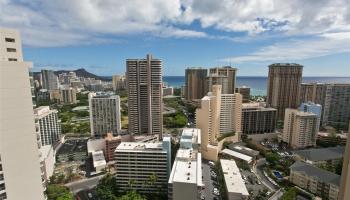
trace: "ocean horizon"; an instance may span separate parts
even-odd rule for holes
[[[236,85],[237,87],[242,86],[246,86],[251,88],[251,95],[266,95],[267,85],[267,76],[237,76],[236,79]],[[315,82],[322,83],[349,83],[350,85],[350,77],[332,77],[312,76],[304,76],[302,82],[305,83],[311,83]],[[178,88],[184,85],[185,83],[185,76],[163,76],[163,81],[167,83],[170,86]]]

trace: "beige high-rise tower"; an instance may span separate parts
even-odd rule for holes
[[[196,124],[197,128],[201,129],[202,135],[201,137],[202,141],[202,153],[204,158],[211,160],[217,160],[218,153],[221,149],[222,141],[217,141],[222,135],[234,132],[235,136],[231,138],[233,142],[237,142],[241,131],[242,100],[242,95],[238,93],[234,94],[222,94],[221,89],[221,85],[214,85],[211,92],[206,96],[201,99],[201,106],[196,111]]]
[[[297,108],[299,105],[299,96],[300,86],[302,79],[302,72],[303,66],[298,64],[279,63],[269,65],[268,85],[267,96],[267,106],[272,107],[277,109],[277,120],[284,120],[284,114],[286,108]]]
[[[128,94],[128,107],[129,129],[129,133],[134,134],[157,134],[161,140],[162,136],[163,125],[162,108],[162,60],[152,58],[152,55],[147,55],[147,59],[127,59],[126,64],[127,70],[126,74],[127,78]]]
[[[209,69],[209,74],[207,78],[206,79],[206,90],[204,91],[208,92],[211,91],[213,85],[221,85],[222,87],[222,93],[225,94],[231,94],[235,93],[236,79],[236,75],[237,69],[230,66],[225,66],[223,67],[218,67]]]
[[[342,170],[340,186],[338,198],[340,200],[346,200],[350,199],[350,138],[349,140],[350,132],[350,122],[349,124],[349,130],[346,148],[344,155],[343,162],[343,166]]]
[[[31,89],[29,78],[29,68],[33,63],[23,61],[21,42],[20,34],[17,31],[8,29],[0,29],[0,167],[0,199],[19,200],[44,200],[44,188],[42,183],[38,148],[37,137],[41,136],[36,134],[36,130],[34,118]]]
[[[310,147],[316,145],[316,139],[319,128],[320,120],[316,114],[309,112],[305,112],[294,109],[286,109],[285,114],[284,126],[283,135],[283,141],[289,144],[294,149]]]

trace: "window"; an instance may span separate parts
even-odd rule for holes
[[[8,42],[15,42],[15,39],[13,38],[5,38],[5,41]]]
[[[16,49],[14,48],[7,48],[7,52],[16,52]]]
[[[17,59],[15,58],[8,58],[8,61],[17,61]]]

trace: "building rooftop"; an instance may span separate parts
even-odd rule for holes
[[[221,159],[220,161],[222,170],[223,172],[226,185],[228,193],[239,193],[244,196],[249,196],[249,194],[244,182],[239,171],[239,169],[237,166],[235,161],[231,160]]]
[[[203,186],[202,179],[201,153],[196,152],[191,149],[179,149],[176,156],[172,169],[169,179],[168,183],[178,182],[185,183],[197,184],[197,186]]]
[[[239,159],[242,160],[243,160],[249,163],[252,161],[252,157],[235,151],[233,151],[229,149],[225,149],[220,152],[223,153]]]
[[[163,149],[162,144],[161,142],[153,143],[134,142],[133,142],[122,142],[116,149],[115,151],[121,151],[125,150],[130,151],[130,150],[139,151],[144,151],[161,150]]]
[[[304,67],[302,65],[295,63],[275,63],[268,66],[271,67],[289,67],[293,66],[300,67]]]
[[[87,139],[73,139],[71,140],[66,140],[62,145],[57,152],[57,154],[64,154],[76,152],[87,152]]]
[[[322,182],[334,184],[334,185],[339,186],[340,184],[340,176],[338,175],[327,171],[316,167],[310,164],[308,164],[303,162],[297,161],[291,166],[290,167],[291,170],[306,174],[308,176],[314,177],[321,181]]]
[[[294,153],[302,157],[307,160],[312,161],[320,161],[329,160],[340,159],[343,157],[345,150],[345,146],[338,146],[336,147],[312,149],[309,149],[294,151]]]
[[[191,142],[193,144],[200,144],[201,142],[201,133],[200,129],[192,128],[184,128],[182,132],[180,143],[185,142]]]
[[[45,146],[41,146],[41,148],[39,150],[41,154],[40,159],[40,161],[42,161],[47,158],[50,153],[50,151],[53,151],[53,149],[52,145],[43,145]]]
[[[42,116],[46,116],[48,114],[55,112],[57,113],[59,111],[55,110],[50,110],[50,107],[48,106],[41,106],[39,107],[34,109],[34,113],[35,115],[40,117]]]

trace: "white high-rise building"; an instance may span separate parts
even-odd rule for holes
[[[116,169],[116,175],[118,188],[122,191],[126,191],[132,189],[142,193],[161,193],[166,194],[167,190],[167,184],[171,168],[171,144],[170,137],[164,137],[162,142],[151,143],[135,142],[123,142],[119,144],[115,151]]]
[[[42,71],[41,69],[42,83],[42,87],[43,89],[52,90],[58,89],[58,78],[54,73],[52,70],[48,70],[44,69]]]
[[[288,143],[291,147],[296,149],[301,148],[311,147],[316,145],[317,134],[319,130],[320,118],[315,114],[310,112],[306,112],[300,111],[296,109],[286,109],[285,112],[284,128],[282,137],[284,142]]]
[[[188,128],[183,130],[182,135],[180,141],[180,148],[177,153],[169,179],[168,184],[168,200],[188,200],[199,199],[201,196],[201,190],[204,185],[202,181],[202,159],[200,151],[201,137],[201,133],[200,129]]]
[[[56,110],[50,110],[49,106],[41,106],[41,107],[34,109],[35,119],[37,122],[39,126],[40,135],[41,141],[41,145],[43,146],[48,145],[52,145],[54,146],[59,142],[61,134],[61,124],[58,118],[58,111]]]
[[[20,34],[15,30],[7,29],[0,29],[0,123],[0,199],[19,200],[29,199],[32,200],[44,200],[44,187],[42,183],[40,165],[39,155],[33,110],[32,98],[29,77],[29,68],[32,67],[32,63],[23,61],[21,42]]]
[[[96,137],[100,137],[109,133],[118,134],[121,129],[120,103],[120,98],[118,95],[114,95],[109,93],[89,93],[89,101],[90,117],[91,135]]]

